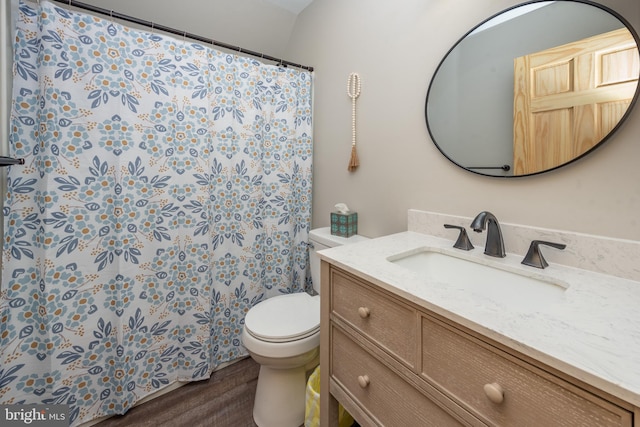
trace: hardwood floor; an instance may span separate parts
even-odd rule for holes
[[[252,411],[259,369],[259,365],[249,357],[229,366],[214,372],[209,380],[190,383],[166,394],[133,408],[124,415],[111,417],[95,425],[97,427],[256,427],[252,417]]]

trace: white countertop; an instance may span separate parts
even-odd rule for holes
[[[453,240],[412,232],[404,232],[320,251],[320,258],[406,299],[577,378],[640,408],[640,282],[565,266],[552,264],[544,270],[521,265],[522,255],[508,253],[506,258],[495,258],[484,255],[481,246],[467,252],[452,248]],[[422,275],[388,261],[389,257],[424,248],[454,255],[528,275],[561,282],[567,286],[561,301],[539,310],[527,310],[521,301],[505,303],[482,294],[462,290],[444,283],[429,282]]]

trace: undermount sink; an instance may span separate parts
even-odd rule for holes
[[[491,260],[486,260],[486,264],[452,255],[431,249],[426,248],[389,257],[388,261],[414,272],[425,278],[429,284],[447,286],[453,289],[471,293],[475,296],[529,311],[537,311],[546,309],[563,300],[567,285],[559,281],[553,281],[547,278],[535,277],[536,273],[532,272],[527,275],[507,270]]]

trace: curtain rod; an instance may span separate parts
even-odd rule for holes
[[[104,15],[121,20],[144,26],[153,29],[162,31],[196,40],[205,43],[252,56],[276,62],[284,66],[290,66],[307,70],[311,72],[315,69],[310,66],[301,65],[258,52],[221,42],[215,40],[162,25],[113,11],[77,1],[73,0],[53,0],[53,1],[77,8],[86,10]]]

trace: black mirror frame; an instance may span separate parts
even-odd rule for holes
[[[435,78],[442,67],[444,62],[455,48],[469,35],[481,26],[500,15],[509,11],[525,5],[549,1],[550,0],[531,0],[513,6],[503,10],[493,15],[479,23],[466,33],[449,49],[440,62],[433,74],[428,89],[425,104],[425,120],[428,132],[432,141],[445,158],[457,166],[467,171],[477,175],[495,178],[517,178],[528,177],[553,171],[573,163],[583,158],[594,151],[601,146],[612,137],[627,119],[633,110],[640,95],[640,82],[638,85],[629,106],[619,121],[607,135],[591,148],[580,155],[569,161],[549,169],[528,174],[518,175],[493,175],[481,172],[476,168],[475,170],[462,166],[450,157],[437,142],[433,134],[428,117],[428,112],[429,96],[431,93]],[[640,50],[640,37],[631,24],[621,15],[610,8],[589,0],[561,0],[590,5],[600,9],[608,13],[619,20],[629,31],[633,37]],[[510,166],[506,165],[502,167],[491,168],[496,169],[509,170]]]

